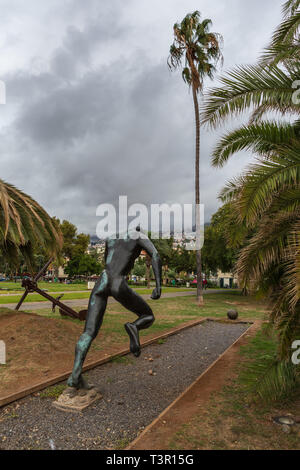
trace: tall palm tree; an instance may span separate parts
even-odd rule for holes
[[[56,255],[60,250],[62,243],[62,236],[59,228],[55,222],[37,202],[29,196],[16,188],[12,185],[0,180],[0,250],[2,255],[11,266],[17,267],[20,254],[24,257],[29,266],[32,268],[34,264],[34,258],[33,249],[41,248],[49,255]]]
[[[195,158],[195,191],[197,239],[200,239],[199,213],[200,195],[199,168],[200,170],[200,121],[198,95],[203,91],[203,82],[205,77],[213,78],[217,63],[222,60],[221,47],[222,38],[220,34],[216,33],[210,32],[210,27],[212,23],[210,19],[206,19],[200,22],[200,11],[195,11],[194,13],[186,15],[182,22],[174,24],[174,41],[170,48],[170,54],[168,60],[168,64],[171,70],[181,68],[183,80],[192,88],[195,115],[196,135]],[[203,305],[202,274],[201,257],[201,251],[197,248],[197,299],[199,305]]]
[[[249,278],[256,279],[258,286],[268,291],[273,306],[271,319],[278,329],[280,338],[279,351],[281,358],[289,359],[291,342],[300,332],[300,105],[293,100],[293,83],[300,77],[300,0],[289,0],[283,5],[284,20],[274,33],[271,43],[258,64],[253,66],[238,67],[221,79],[222,87],[212,89],[205,100],[202,120],[215,128],[227,118],[251,110],[251,119],[247,124],[223,136],[213,152],[213,166],[223,166],[230,156],[243,149],[251,150],[257,155],[257,163],[251,166],[238,178],[229,182],[220,195],[222,201],[230,201],[235,212],[237,223],[252,231],[252,235],[240,252],[236,268],[244,283],[249,282]],[[269,111],[277,113],[282,119],[267,118]],[[284,121],[286,115],[289,119]]]

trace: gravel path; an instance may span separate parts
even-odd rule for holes
[[[88,380],[100,389],[104,398],[80,413],[66,412],[58,410],[52,406],[53,399],[30,396],[0,410],[0,449],[50,449],[52,444],[57,449],[105,449],[122,447],[132,441],[143,428],[149,424],[181,393],[249,327],[244,324],[226,324],[208,321],[166,339],[163,344],[153,344],[143,349],[141,356],[137,359],[130,355],[124,357],[118,362],[112,362],[98,367],[85,374]],[[148,374],[151,369],[154,375]]]

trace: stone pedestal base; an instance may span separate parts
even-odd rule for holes
[[[82,411],[96,401],[102,398],[101,393],[95,388],[91,388],[90,390],[82,389],[77,390],[69,386],[59,397],[52,405],[63,411]]]

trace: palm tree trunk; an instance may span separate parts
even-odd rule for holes
[[[199,219],[200,215],[198,210],[200,202],[200,183],[199,179],[200,169],[200,123],[199,108],[197,94],[196,90],[194,85],[192,85],[193,93],[193,97],[195,113],[196,137],[195,162],[195,192],[196,214],[196,234],[197,240],[200,240],[200,221]],[[199,307],[204,305],[203,295],[202,276],[201,254],[201,250],[197,250],[196,255],[197,277],[197,300]]]

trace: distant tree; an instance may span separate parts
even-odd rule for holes
[[[98,262],[103,265],[104,263],[104,253],[101,253],[97,252],[96,247],[95,249],[94,247],[90,249],[89,254],[92,258],[93,258]]]
[[[62,256],[69,259],[83,255],[86,251],[88,247],[90,240],[90,236],[82,233],[78,234],[77,231],[77,227],[73,224],[66,220],[61,223],[57,218],[56,220],[60,227],[61,233],[62,231],[63,239]]]
[[[88,254],[84,254],[79,256],[79,260],[78,274],[81,275],[98,275],[102,272],[103,266],[92,257]]]
[[[169,269],[167,272],[167,275],[169,279],[176,279],[177,275],[177,272],[174,270]]]
[[[146,276],[147,286],[148,290],[150,288],[151,274],[151,257],[146,253],[145,261],[146,269]]]
[[[233,226],[231,218],[232,214],[231,208],[229,204],[223,206],[212,216],[211,223],[205,230],[204,244],[202,250],[202,258],[204,270],[207,274],[210,272],[216,273],[219,268],[223,272],[231,272],[234,267],[238,253],[238,249],[230,247],[228,239],[231,235],[231,230]]]
[[[138,259],[135,263],[134,267],[132,271],[132,274],[138,277],[144,277],[146,273],[146,265],[144,261],[140,258],[138,258]]]
[[[76,226],[69,222],[70,221],[65,220],[60,224],[60,223],[59,219],[58,222],[60,225],[60,228],[63,235],[63,241],[62,254],[63,256],[68,258],[72,258],[73,254],[73,250],[74,244],[76,238],[77,230]]]
[[[164,279],[166,278],[166,274],[168,270],[169,265],[172,261],[172,259],[174,255],[173,245],[174,239],[172,238],[168,239],[164,239],[160,238],[158,239],[151,239],[158,252],[161,259],[162,265],[162,274]],[[149,278],[149,282],[147,284],[149,288],[150,286],[150,269],[151,263],[149,257],[148,260],[148,274],[146,271],[146,275],[147,281]],[[146,267],[147,265],[147,257],[146,259]],[[150,235],[149,233],[149,237],[150,239]]]
[[[173,244],[174,240],[173,238],[167,239],[161,239],[163,238],[155,239],[151,239],[150,233],[149,237],[152,241],[158,252],[160,256],[162,263],[162,265],[168,267],[172,259],[174,253],[173,250]]]
[[[90,236],[82,233],[78,234],[74,242],[73,251],[72,256],[80,256],[87,252],[86,251],[90,242]]]
[[[69,275],[71,277],[78,275],[79,264],[80,260],[79,258],[73,258],[68,261],[64,268],[65,273]]]
[[[65,267],[65,273],[72,277],[79,275],[87,276],[90,275],[99,275],[103,269],[103,265],[95,260],[93,257],[87,254],[83,254],[70,259]]]
[[[184,272],[188,274],[196,271],[196,256],[195,251],[186,250],[184,245],[182,245],[177,247],[177,248],[173,250],[173,255],[169,263],[169,267],[174,270],[178,273]]]

